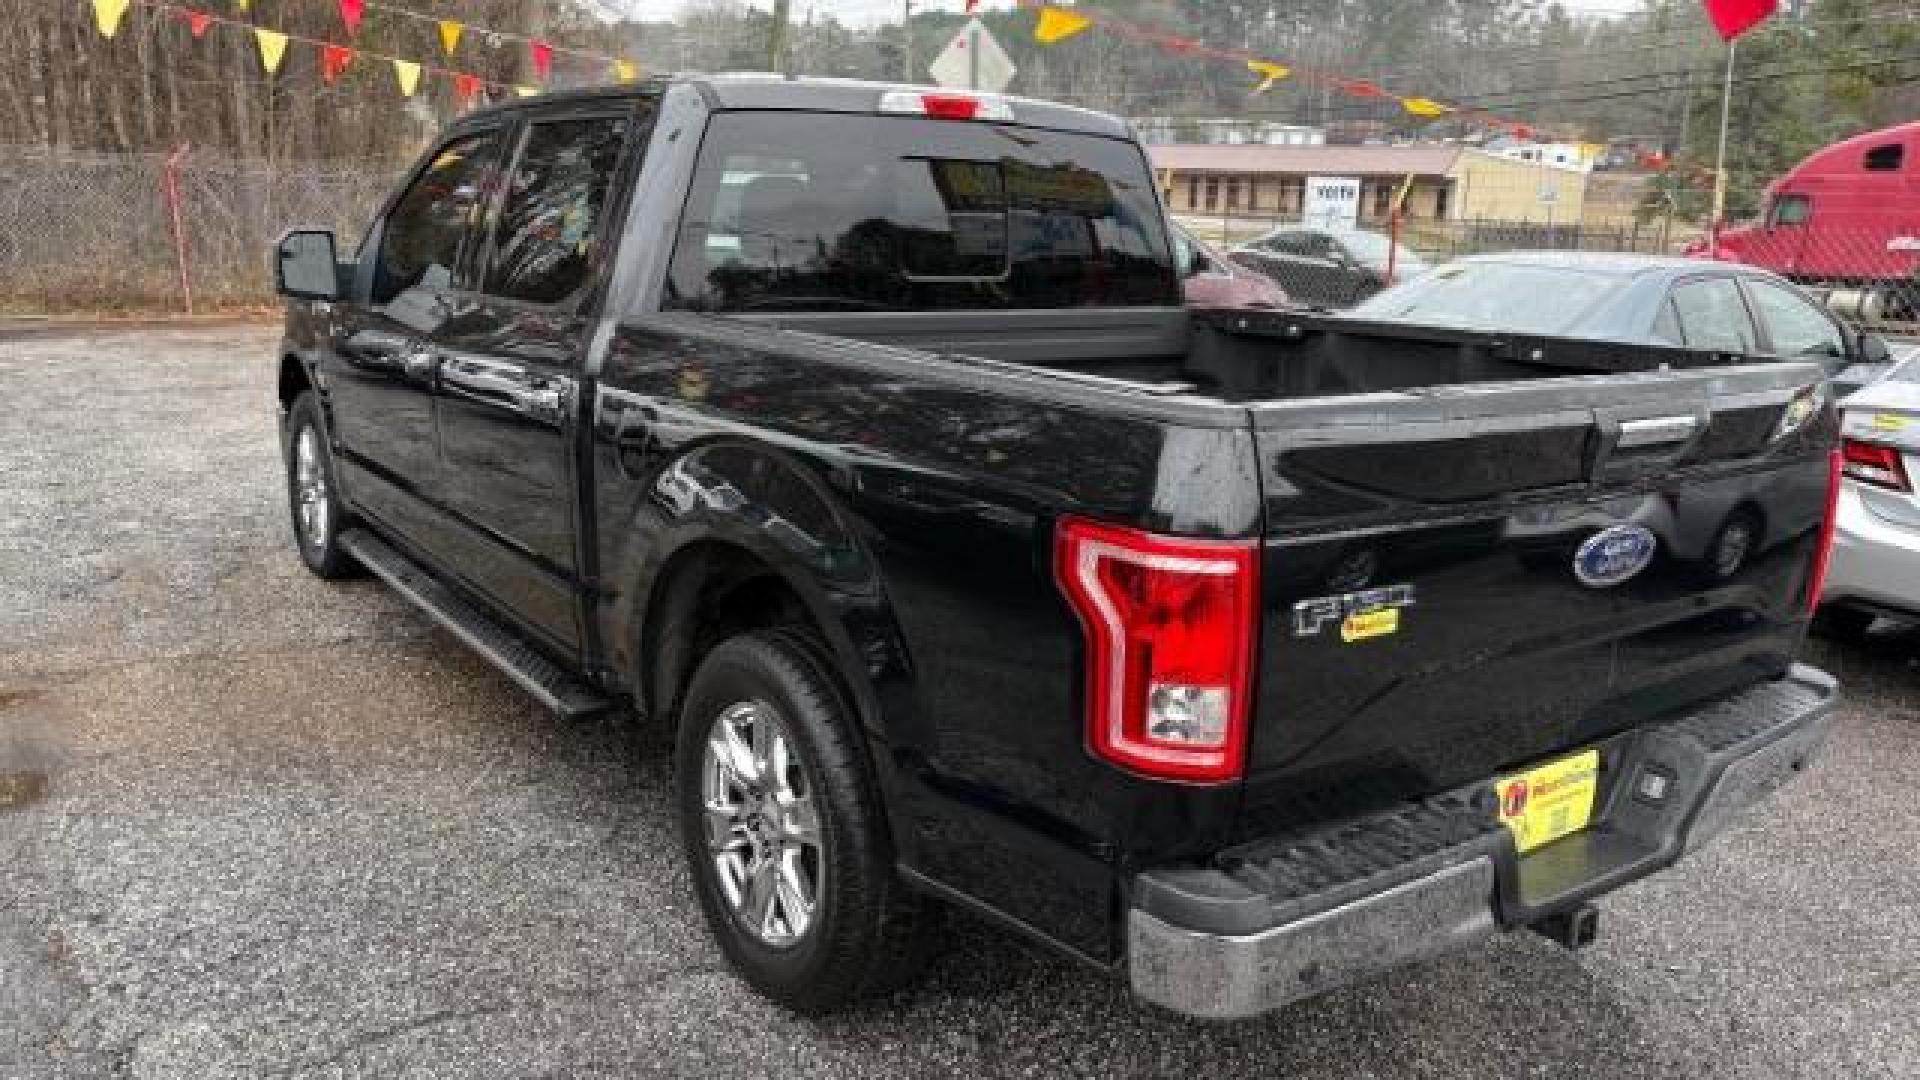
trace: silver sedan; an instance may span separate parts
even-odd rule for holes
[[[1920,354],[1901,362],[1886,376],[1843,401],[1843,470],[1832,563],[1823,596],[1820,626],[1837,637],[1863,633],[1877,615],[1886,615],[1909,621],[1920,620],[1920,497],[1913,486],[1920,468]]]

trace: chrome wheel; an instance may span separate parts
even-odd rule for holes
[[[792,737],[772,706],[758,700],[729,705],[714,719],[704,749],[701,787],[707,847],[722,894],[740,923],[765,945],[784,948],[800,942],[812,925],[825,881],[818,812]]]
[[[308,425],[300,428],[295,445],[295,491],[297,515],[302,538],[310,546],[319,547],[327,542],[329,503],[326,475],[319,439],[314,426]]]

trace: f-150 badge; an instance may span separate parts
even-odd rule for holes
[[[1597,533],[1581,544],[1574,557],[1574,574],[1581,583],[1592,588],[1603,588],[1621,584],[1644,570],[1652,561],[1658,545],[1657,539],[1651,531],[1641,525],[1618,525]]]
[[[1415,606],[1416,596],[1413,584],[1398,584],[1329,596],[1309,598],[1297,602],[1292,609],[1295,637],[1317,637],[1328,624],[1341,625],[1343,639],[1350,642],[1397,632],[1399,624],[1398,610]]]

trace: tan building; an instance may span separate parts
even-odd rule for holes
[[[1515,160],[1469,148],[1442,144],[1357,146],[1200,145],[1148,146],[1169,210],[1182,215],[1239,215],[1280,218],[1297,217],[1304,208],[1308,177],[1342,177],[1360,181],[1359,222],[1376,225],[1388,219],[1396,193],[1411,180],[1404,212],[1408,220],[1475,220],[1569,224],[1581,220],[1588,174],[1581,170]]]

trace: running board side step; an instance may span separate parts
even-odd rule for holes
[[[406,555],[365,529],[350,529],[339,534],[338,543],[361,564],[412,603],[418,606],[555,713],[567,719],[583,718],[608,710],[613,702],[573,676],[433,576]]]

